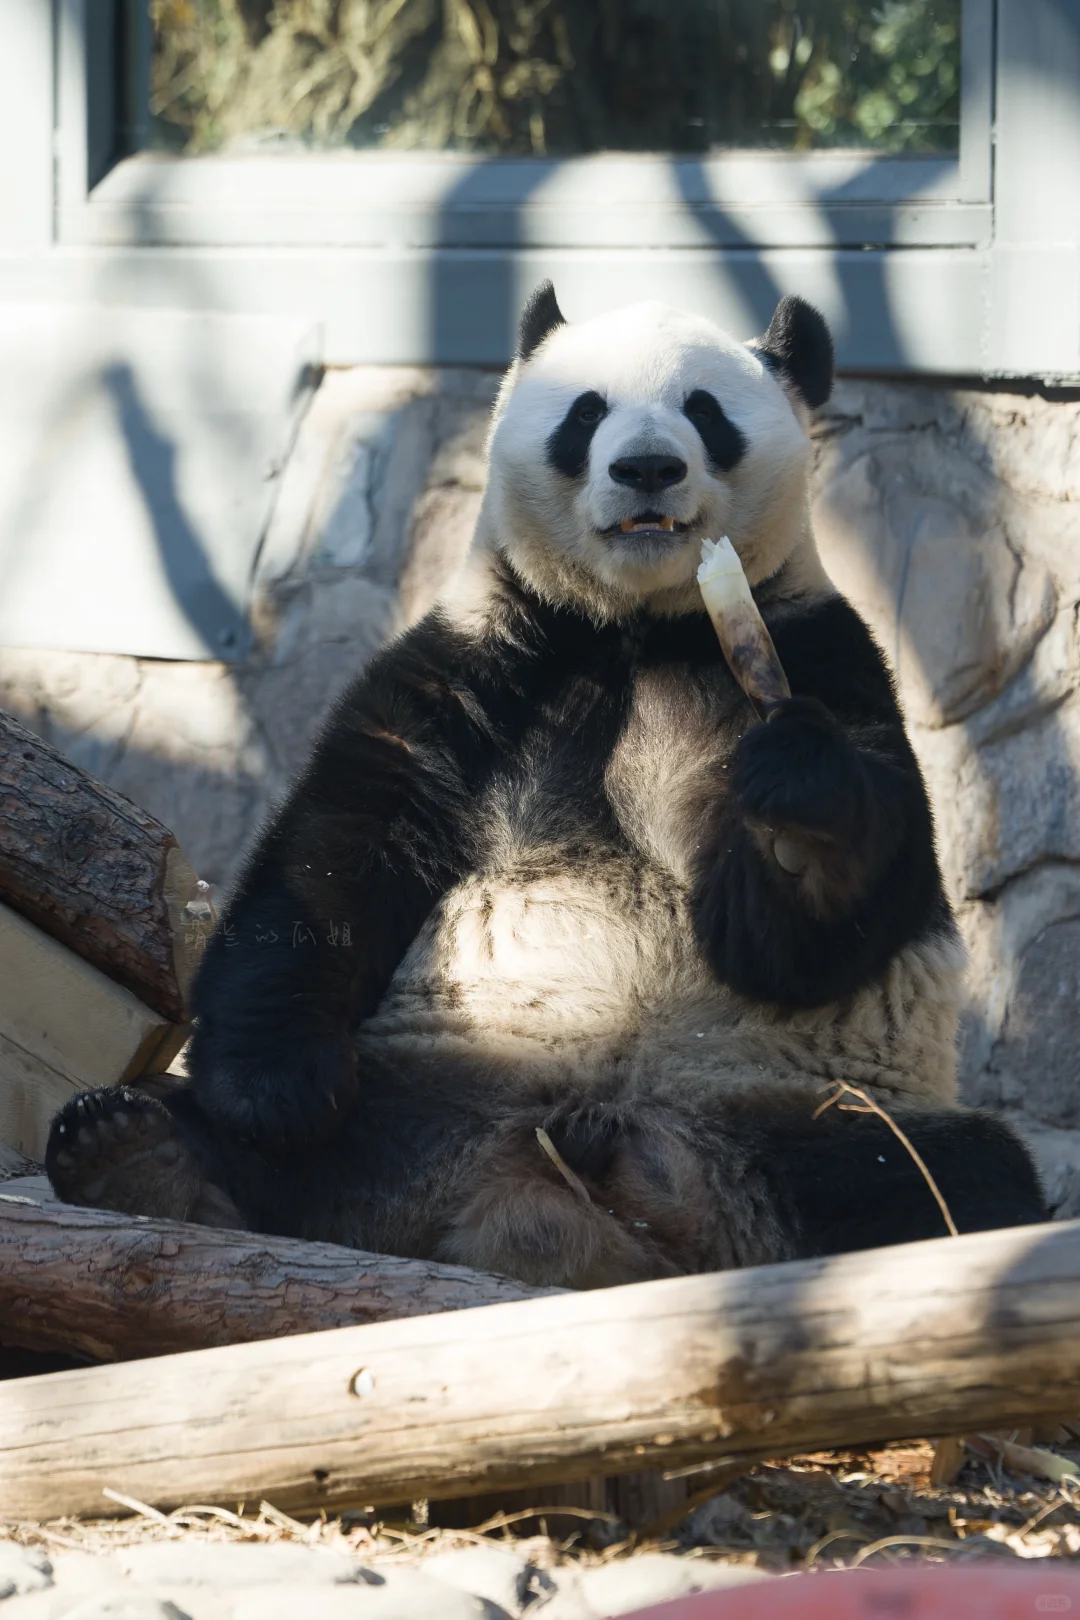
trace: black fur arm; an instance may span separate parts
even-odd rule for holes
[[[482,700],[481,652],[435,614],[382,654],[332,709],[307,768],[260,840],[207,952],[192,994],[197,1023],[188,1058],[193,1087],[207,1110],[234,1129],[269,1142],[324,1133],[356,1087],[352,1032],[377,1006],[398,964],[433,905],[470,861],[468,783],[498,749]]]
[[[866,627],[843,598],[835,598],[802,616],[784,621],[772,631],[794,695],[763,724],[752,725],[740,739],[729,765],[730,792],[721,799],[699,860],[694,917],[702,949],[719,977],[753,999],[791,1006],[816,1006],[852,992],[875,977],[903,945],[947,921],[948,914],[935,855],[932,818],[919,768],[908,742],[886,666]]]

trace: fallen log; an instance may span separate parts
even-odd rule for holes
[[[0,900],[67,946],[171,1022],[183,1022],[187,989],[205,936],[206,915],[196,889],[197,877],[171,833],[150,815],[88,774],[12,717],[0,711]]]
[[[1037,1414],[1078,1410],[1080,1391],[1080,1221],[966,1236],[814,1261],[653,1282],[25,1379],[0,1389],[0,1519],[110,1512],[106,1487],[165,1509],[187,1502],[270,1501],[293,1513],[480,1492],[726,1457],[778,1456],[799,1450],[1019,1425]]]
[[[459,1267],[371,1254],[334,1245],[127,1216],[64,1204],[55,1199],[44,1176],[0,1183],[0,1343],[24,1349],[65,1352],[99,1361],[127,1360],[531,1298],[545,1291]]]

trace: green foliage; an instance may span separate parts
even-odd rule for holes
[[[901,150],[929,150],[956,147],[959,104],[959,5],[932,0],[886,0],[876,8],[842,2],[816,6],[812,26],[802,35],[813,43],[794,104],[801,145],[867,146]]]
[[[955,150],[958,136],[960,0],[883,0],[875,6],[843,0],[150,0],[156,40],[152,103],[159,144],[202,152],[247,139],[313,145],[565,155],[609,149],[700,153],[727,147],[854,147],[896,151]]]

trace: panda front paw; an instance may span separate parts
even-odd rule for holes
[[[735,799],[744,821],[753,828],[781,836],[785,829],[799,829],[817,838],[841,845],[852,845],[866,816],[866,783],[862,760],[828,709],[816,699],[793,697],[777,705],[767,721],[752,728],[741,740],[735,752],[733,782]]]
[[[272,1152],[308,1148],[332,1136],[358,1095],[356,1061],[351,1042],[343,1036],[315,1036],[288,1041],[270,1040],[238,1050],[234,1043],[217,1042],[197,1029],[189,1049],[188,1066],[191,1087],[204,1111],[237,1136]]]

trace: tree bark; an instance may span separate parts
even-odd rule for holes
[[[780,1456],[798,1450],[1022,1425],[1034,1415],[1077,1410],[1080,1405],[1080,1222],[959,1237],[834,1258],[552,1297],[29,1379],[0,1389],[0,1518],[108,1513],[106,1486],[165,1509],[190,1501],[269,1501],[295,1512],[460,1495],[724,1457]]]
[[[114,1214],[61,1203],[53,1197],[44,1177],[0,1182],[0,1344],[34,1350],[67,1352],[99,1361],[127,1360],[531,1298],[543,1291],[459,1267],[371,1254],[334,1245]]]
[[[187,990],[205,932],[198,918],[184,909],[196,896],[196,876],[170,832],[147,813],[76,766],[12,717],[0,712],[0,899],[138,996],[148,1006],[172,1022],[183,1022]]]

